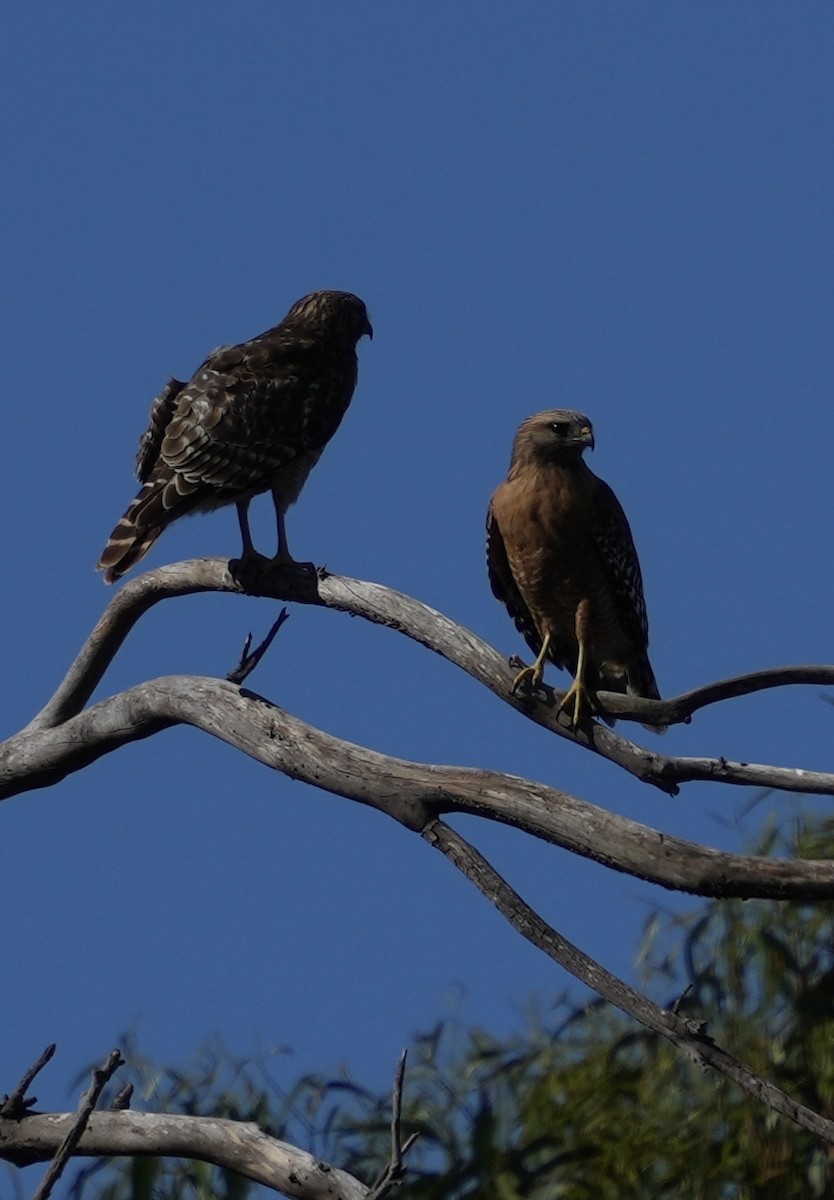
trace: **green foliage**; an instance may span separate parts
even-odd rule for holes
[[[410,1053],[404,1100],[404,1131],[421,1135],[408,1157],[409,1176],[398,1194],[405,1200],[757,1200],[808,1200],[833,1194],[832,1155],[812,1137],[714,1074],[704,1072],[664,1039],[642,1030],[601,1000],[579,1005],[563,996],[544,1018],[532,1016],[523,1035],[500,1041],[479,1030],[466,1033],[444,1023],[417,1039]],[[686,916],[652,913],[639,960],[648,992],[705,1023],[710,1035],[729,1051],[821,1114],[834,1116],[834,905],[722,900],[706,902]],[[347,1080],[306,1076],[282,1092],[262,1060],[236,1061],[215,1043],[183,1071],[156,1070],[128,1049],[144,1107],[249,1119],[366,1179],[372,1179],[388,1157],[390,1100]],[[138,1160],[124,1165],[96,1164],[78,1178],[71,1200],[254,1200],[257,1189],[219,1169],[190,1164]],[[788,837],[769,830],[753,852],[823,858],[834,857],[834,823],[797,824]]]

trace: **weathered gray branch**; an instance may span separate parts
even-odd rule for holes
[[[160,599],[203,591],[238,592],[225,560],[203,559],[154,570],[126,585],[114,598],[51,700],[25,730],[0,746],[0,799],[54,783],[114,749],[179,723],[189,724],[219,738],[275,770],[374,807],[433,842],[460,868],[526,937],[615,1004],[734,1080],[766,1103],[834,1144],[834,1125],[804,1108],[715,1047],[703,1033],[649,1002],[566,942],[521,900],[468,843],[437,818],[459,811],[512,825],[556,845],[663,886],[710,896],[822,899],[834,897],[834,863],[730,855],[665,835],[544,785],[496,772],[414,763],[384,755],[329,736],[233,682],[189,676],[169,676],[145,683],[87,708],[83,708],[137,619]],[[265,571],[254,583],[255,595],[334,608],[395,629],[459,666],[528,718],[606,758],[642,780],[674,795],[680,783],[695,779],[834,795],[834,774],[716,759],[666,756],[642,747],[596,722],[573,734],[555,702],[563,695],[546,688],[534,698],[510,694],[511,672],[503,656],[469,631],[420,602],[381,585],[296,568]],[[781,668],[711,684],[666,701],[645,701],[602,693],[600,700],[605,713],[664,725],[687,720],[701,707],[766,688],[800,683],[820,685],[834,683],[834,666]],[[96,1114],[81,1143],[84,1153],[137,1153],[87,1145],[101,1122],[143,1114]],[[264,1182],[262,1161],[248,1143],[246,1165],[223,1163]],[[148,1153],[191,1153],[169,1149],[156,1124]],[[342,1192],[308,1190],[289,1195],[342,1196]],[[236,1135],[249,1128],[226,1122],[207,1122],[215,1129],[228,1124]],[[25,1117],[19,1127],[33,1128],[30,1121],[65,1119]],[[326,1167],[324,1183],[331,1187],[336,1173]],[[187,1119],[143,1116],[153,1123]]]
[[[425,604],[379,584],[297,568],[265,571],[257,581],[258,596],[333,608],[397,630],[463,669],[506,703],[540,725],[599,754],[645,782],[674,795],[681,783],[696,780],[818,794],[834,794],[834,774],[793,768],[735,762],[723,758],[677,757],[646,749],[599,723],[573,733],[556,707],[563,693],[544,687],[541,698],[515,697],[509,693],[513,675],[505,658],[476,635]],[[208,591],[239,593],[226,559],[199,559],[155,569],[126,584],[114,597],[51,700],[26,729],[33,730],[60,724],[83,708],[134,624],[149,608],[163,599]],[[652,701],[600,692],[601,705],[610,714],[663,724],[685,721],[701,707],[776,686],[803,684],[834,684],[834,666],[781,667],[714,683],[665,701]]]
[[[419,831],[438,814],[461,812],[504,823],[603,864],[672,889],[713,896],[819,899],[834,897],[834,862],[733,855],[690,843],[625,818],[556,789],[515,776],[485,770],[424,764],[388,756],[334,737],[302,721],[271,702],[227,681],[198,676],[166,676],[141,684],[94,705],[55,728],[29,729],[0,745],[0,799],[54,783],[121,746],[176,724],[185,723],[212,735],[276,771],[381,810],[409,828]]]
[[[289,1144],[269,1136],[254,1124],[222,1119],[124,1111],[92,1114],[74,1153],[85,1156],[172,1156],[205,1161],[231,1170],[297,1200],[365,1200],[369,1189],[354,1177]],[[51,1160],[78,1117],[75,1113],[29,1115],[20,1120],[0,1119],[0,1158],[19,1166]]]
[[[767,1106],[815,1134],[829,1144],[834,1144],[834,1123],[794,1100],[778,1087],[756,1074],[713,1042],[701,1026],[660,1007],[611,974],[541,919],[474,848],[446,824],[434,820],[423,830],[423,836],[455,865],[525,938],[606,999],[642,1024],[678,1046],[700,1065],[712,1067],[730,1079]]]

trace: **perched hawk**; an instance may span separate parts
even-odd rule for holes
[[[255,555],[248,524],[248,506],[252,497],[271,488],[276,510],[279,542],[278,561],[291,561],[284,526],[286,509],[297,499],[309,473],[342,420],[357,382],[356,342],[372,330],[363,301],[349,292],[315,291],[296,302],[280,324],[248,342],[212,351],[187,384],[171,378],[152,406],[149,425],[140,442],[136,469],[141,489],[113,531],[97,565],[108,584],[114,582],[143,557],[166,526],[183,515],[232,503],[237,505],[245,558]]]
[[[613,491],[581,460],[584,449],[595,446],[590,420],[579,412],[555,409],[539,413],[522,422],[515,438],[508,478],[493,493],[487,519],[488,574],[494,595],[504,603],[537,660],[520,671],[513,684],[513,693],[523,681],[538,687],[547,660],[574,673],[574,682],[559,707],[572,709],[572,727],[577,728],[584,709],[591,707],[588,692],[600,689],[659,699],[659,692],[647,654],[648,628],[640,568],[627,519]]]

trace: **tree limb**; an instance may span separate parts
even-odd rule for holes
[[[726,854],[666,835],[542,784],[497,772],[415,763],[385,755],[330,736],[235,683],[192,676],[168,676],[144,683],[85,709],[87,702],[136,621],[159,600],[203,591],[240,592],[225,559],[202,559],[150,571],[124,586],[109,605],[50,701],[24,730],[0,745],[0,799],[52,784],[123,745],[178,724],[188,724],[226,742],[275,770],[375,808],[422,836],[449,857],[527,938],[624,1011],[729,1077],[770,1106],[834,1144],[834,1124],[804,1108],[713,1045],[700,1029],[657,1007],[565,941],[521,900],[469,844],[438,818],[442,814],[460,812],[498,821],[611,867],[661,885],[702,895],[814,900],[834,898],[834,862],[776,859]],[[513,696],[508,661],[474,634],[419,601],[376,584],[295,567],[266,568],[248,585],[259,596],[331,607],[397,630],[458,666],[527,718],[611,761],[639,779],[673,795],[683,781],[698,780],[834,795],[834,774],[712,758],[667,756],[648,750],[597,722],[572,732],[557,706],[562,694],[546,687],[535,697]],[[785,684],[834,684],[834,666],[779,668],[713,683],[662,702],[600,693],[600,707],[608,714],[664,725],[688,720],[700,707]],[[156,1123],[198,1119],[93,1113],[81,1140],[81,1153],[192,1153],[170,1149],[154,1123],[154,1144],[146,1150],[87,1147],[93,1133],[134,1128],[99,1123],[138,1117]],[[331,1190],[336,1173],[312,1160],[307,1191],[286,1191],[290,1196],[368,1197],[368,1189],[346,1175],[345,1192]],[[260,1141],[257,1154],[248,1142],[244,1162],[220,1162],[271,1186]],[[211,1127],[227,1126],[264,1140],[260,1131],[231,1122],[212,1122]],[[17,1125],[30,1130],[40,1117],[26,1116]],[[401,1171],[401,1150],[391,1154],[394,1173]],[[217,1163],[221,1159],[202,1152],[193,1155]],[[395,1181],[393,1175],[377,1182],[384,1189]],[[322,1179],[330,1190],[315,1191]],[[0,1136],[10,1126],[0,1119]]]
[[[96,704],[57,727],[20,733],[0,746],[0,799],[51,784],[121,746],[182,722],[220,739],[276,771],[380,810],[410,829],[419,831],[438,814],[458,812],[498,821],[613,868],[663,886],[705,896],[762,897],[780,899],[824,899],[834,897],[834,862],[727,854],[663,833],[540,783],[493,771],[417,763],[372,751],[324,733],[252,692],[221,680],[198,676],[165,676],[137,686]]]
[[[35,1078],[54,1056],[56,1049],[56,1043],[50,1043],[36,1061],[26,1072],[17,1086],[11,1094],[3,1096],[0,1102],[0,1118],[19,1119],[26,1115],[37,1101],[37,1097],[27,1097],[26,1094]]]
[[[457,665],[529,719],[611,761],[639,779],[673,796],[682,782],[699,781],[773,788],[802,793],[834,794],[834,774],[708,758],[669,757],[644,748],[597,722],[573,732],[557,706],[564,693],[544,686],[541,698],[511,695],[512,676],[507,659],[474,634],[418,600],[378,584],[313,571],[302,565],[265,569],[257,579],[257,596],[334,608],[396,630]],[[108,606],[52,698],[23,732],[57,726],[82,710],[133,626],[148,609],[163,599],[209,591],[240,594],[241,587],[230,574],[226,559],[195,559],[150,571],[124,585]],[[834,683],[834,665],[777,668],[710,684],[665,701],[654,701],[605,692],[599,693],[600,709],[611,715],[666,725],[689,720],[696,710],[722,700],[780,686],[800,684],[824,685]]]
[[[525,938],[593,990],[645,1026],[664,1037],[683,1050],[696,1062],[716,1069],[767,1106],[818,1136],[828,1144],[834,1144],[834,1123],[794,1100],[779,1088],[757,1075],[719,1047],[704,1033],[700,1023],[696,1025],[657,1005],[609,972],[562,936],[538,916],[475,849],[444,822],[433,821],[423,831],[423,837],[455,865]]]
[[[271,1137],[254,1124],[224,1119],[122,1111],[93,1113],[74,1153],[83,1156],[174,1156],[205,1161],[236,1172],[296,1200],[366,1200],[368,1188],[352,1176],[287,1143]],[[76,1120],[76,1113],[30,1115],[18,1121],[0,1119],[0,1158],[21,1167],[51,1159]]]

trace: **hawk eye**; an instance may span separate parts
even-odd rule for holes
[[[551,428],[558,437],[563,438],[567,436],[571,425],[567,422],[561,421],[553,422]]]

